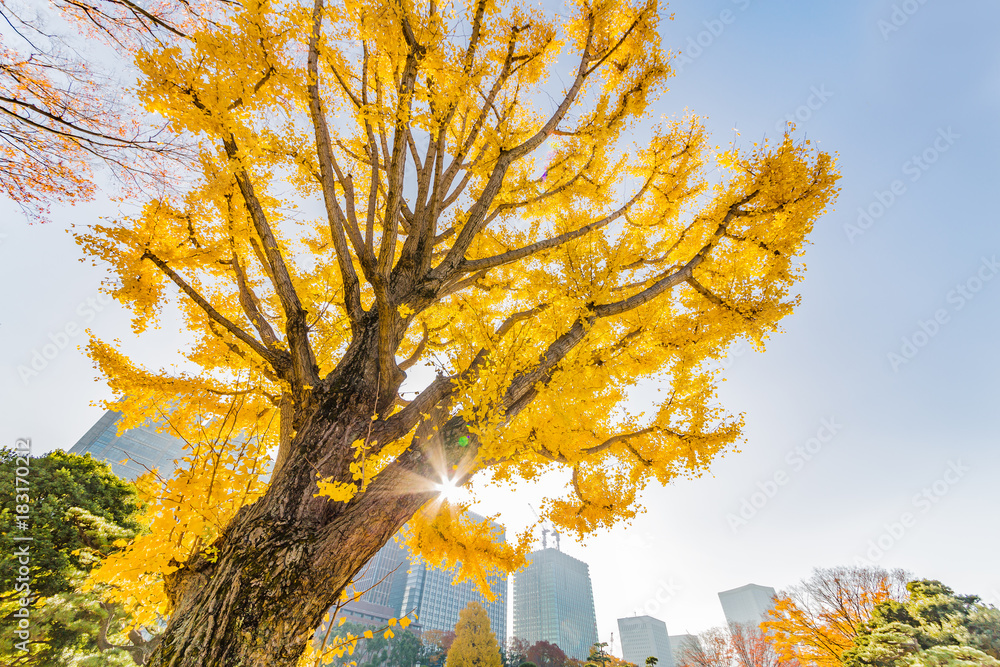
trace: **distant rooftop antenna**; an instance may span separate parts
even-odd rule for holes
[[[557,551],[560,550],[560,534],[557,530],[552,530],[553,535],[554,533],[556,543],[556,547],[555,547]]]
[[[555,530],[550,530],[543,524],[541,532],[542,534],[542,549],[547,549],[547,535],[550,531],[556,536],[556,547],[558,550],[558,543],[559,539],[558,534]],[[533,514],[540,523],[542,521],[538,514],[530,503],[527,503]]]

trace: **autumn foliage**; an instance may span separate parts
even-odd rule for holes
[[[76,0],[64,3],[24,3],[13,0],[0,0],[0,133],[0,194],[20,206],[29,221],[47,221],[51,203],[72,204],[92,199],[96,192],[94,169],[104,167],[122,189],[108,194],[120,199],[141,189],[168,189],[168,170],[190,154],[158,118],[149,116],[129,94],[118,67],[102,67],[93,45],[103,42],[134,52],[146,42],[155,42],[156,12],[172,12],[179,20],[182,13],[157,6],[144,17],[140,6],[116,0]]]
[[[562,667],[565,665],[567,658],[566,654],[556,645],[545,641],[537,641],[528,648],[525,655],[526,660],[540,667]]]
[[[156,417],[190,443],[186,470],[173,479],[146,481],[150,532],[95,574],[143,624],[160,614],[171,618],[152,664],[293,665],[322,618],[366,560],[406,522],[416,551],[440,564],[461,563],[461,576],[484,582],[523,563],[527,537],[499,545],[489,527],[436,499],[440,483],[511,485],[559,470],[567,484],[543,509],[544,519],[579,536],[633,518],[643,487],[699,474],[740,437],[742,418],[715,405],[718,361],[738,338],[760,347],[795,306],[807,234],[837,192],[833,158],[790,136],[718,151],[695,115],[649,122],[671,72],[657,3],[577,0],[556,17],[531,4],[489,2],[417,5],[395,1],[296,4],[258,1],[197,5],[145,27],[158,36],[130,53],[140,73],[136,99],[198,154],[182,193],[140,200],[134,212],[78,232],[85,253],[109,266],[108,291],[133,312],[135,334],[159,325],[164,309],[179,310],[188,342],[176,366],[156,369],[129,359],[117,343],[93,337],[88,351],[118,397],[126,427]],[[637,384],[654,377],[661,391],[651,407],[628,401]],[[277,452],[273,470],[264,470],[268,452]]]
[[[485,610],[477,603],[473,602],[460,612],[459,620],[455,628],[455,638],[448,652],[445,667],[502,667],[499,643],[490,626],[490,622]]]
[[[841,667],[843,653],[852,648],[878,604],[888,601],[900,601],[906,598],[907,574],[901,570],[888,571],[878,568],[857,566],[815,570],[811,578],[778,595],[775,606],[762,626],[782,657],[787,660],[797,659],[819,667]]]

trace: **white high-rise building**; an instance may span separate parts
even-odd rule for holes
[[[622,618],[617,620],[622,648],[623,659],[640,667],[644,667],[646,659],[654,656],[657,660],[656,667],[675,667],[671,645],[666,626],[664,622],[650,616],[645,615]]]
[[[776,593],[774,588],[753,584],[749,584],[741,587],[721,592],[718,594],[727,622],[758,626],[764,619],[765,614],[774,607],[774,598]]]

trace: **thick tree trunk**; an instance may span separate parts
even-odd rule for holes
[[[242,509],[213,546],[217,552],[198,555],[167,580],[167,589],[174,606],[160,645],[148,664],[157,667],[293,667],[324,616],[357,572],[421,506],[436,495],[431,484],[414,484],[413,474],[382,474],[349,505],[315,496],[317,473],[345,478],[339,468],[353,460],[350,443],[369,425],[375,397],[364,372],[342,373],[343,383],[318,401],[294,439],[291,451],[262,500]],[[417,448],[405,453],[396,463],[418,475],[428,472],[427,457]]]
[[[295,665],[322,618],[360,568],[429,497],[427,493],[393,497],[370,489],[351,510],[324,527],[312,521],[290,523],[275,521],[266,512],[250,511],[242,514],[215,546],[220,549],[214,564],[201,555],[185,569],[179,585],[173,592],[176,605],[157,653],[149,664],[164,667],[290,667]]]

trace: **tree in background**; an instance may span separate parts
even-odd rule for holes
[[[678,664],[674,667],[731,667],[734,659],[733,649],[727,631],[722,628],[714,628],[698,635],[697,641],[687,641],[685,645],[680,652]]]
[[[762,626],[783,660],[791,661],[796,659],[822,667],[840,667],[844,652],[853,647],[862,627],[870,620],[875,609],[882,602],[904,600],[907,595],[906,585],[909,577],[903,570],[887,571],[879,568],[855,566],[815,570],[809,579],[778,594],[775,605]]]
[[[507,645],[504,654],[504,663],[505,667],[518,667],[527,661],[527,652],[530,647],[527,641],[521,638],[512,636],[508,638]]]
[[[609,661],[605,663],[606,667],[638,667],[633,663],[631,663],[623,659],[613,655],[609,655]]]
[[[15,636],[6,630],[0,638],[0,653],[8,657],[10,667],[25,665],[116,665],[133,664],[125,652],[102,653],[114,645],[109,636],[130,647],[141,660],[142,637],[137,637],[138,649],[125,640],[122,614],[113,605],[103,604],[98,593],[78,590],[88,572],[104,558],[117,551],[141,530],[136,518],[141,506],[135,486],[116,477],[105,462],[57,450],[28,460],[28,498],[17,498],[13,472],[19,464],[15,450],[0,449],[0,544],[3,566],[0,570],[0,619],[8,630],[17,624],[12,615],[25,592],[15,588],[18,566],[15,548],[26,543],[13,541],[16,535],[31,535],[29,569],[30,595],[37,598],[31,617],[32,639],[28,653],[14,650]],[[28,504],[29,526],[17,526],[15,507]]]
[[[567,656],[558,646],[552,643],[544,641],[538,641],[529,647],[526,653],[526,660],[534,664],[538,667],[562,667],[566,664]]]
[[[735,659],[737,667],[799,667],[799,662],[795,659],[788,660],[782,657],[777,649],[759,626],[743,623],[729,623],[727,628],[730,647],[730,652]]]
[[[322,634],[323,647],[318,647],[316,658],[308,665],[335,665],[343,667],[414,667],[419,663],[423,664],[424,646],[420,638],[406,628],[400,629],[395,622],[384,628],[379,629],[353,622],[338,622],[334,619],[326,632]],[[351,648],[347,651],[324,651],[323,648],[347,645]]]
[[[598,642],[592,645],[587,661],[588,664],[592,664],[598,667],[606,667],[612,661],[612,657],[606,651],[609,642]]]
[[[160,158],[181,158],[184,153],[161,123],[156,125],[119,82],[121,65],[117,61],[104,71],[88,46],[96,39],[110,45],[136,48],[154,41],[152,29],[157,28],[158,13],[166,12],[181,24],[184,9],[159,6],[148,13],[130,2],[115,0],[76,0],[64,3],[24,3],[0,0],[0,18],[6,27],[0,47],[0,193],[18,204],[30,220],[46,220],[50,202],[74,203],[91,199],[95,192],[91,168],[95,163],[109,168],[120,185],[165,185],[166,162]],[[195,3],[182,3],[188,12],[198,13]],[[121,12],[129,5],[135,10]]]
[[[459,620],[455,628],[455,639],[448,652],[445,667],[501,667],[500,648],[495,636],[490,627],[490,622],[485,610],[477,602],[470,602],[460,613]]]
[[[940,665],[963,665],[1000,666],[1000,611],[980,604],[977,596],[959,596],[938,581],[916,580],[907,584],[908,597],[902,601],[888,600],[878,604],[854,641],[854,646],[842,654],[843,667],[900,667]]]
[[[448,631],[436,630],[424,630],[421,635],[424,646],[424,658],[428,667],[443,667],[449,651],[455,639],[455,632],[450,630]]]
[[[508,487],[555,469],[566,472],[565,493],[546,502],[545,518],[564,530],[585,534],[634,518],[641,488],[699,474],[741,437],[742,419],[716,406],[716,363],[738,339],[760,347],[796,305],[807,235],[837,192],[833,158],[792,137],[718,152],[696,116],[646,123],[670,76],[669,54],[660,45],[660,17],[656,0],[575,0],[552,16],[533,2],[410,3],[387,0],[342,3],[253,1],[208,3],[205,14],[178,9],[182,24],[163,17],[143,24],[155,45],[123,53],[140,71],[135,104],[161,115],[182,141],[199,147],[195,168],[176,177],[184,193],[140,200],[137,213],[84,230],[77,237],[88,256],[108,262],[110,293],[134,313],[137,334],[154,324],[161,309],[179,304],[189,336],[185,371],[146,369],[108,342],[93,338],[88,351],[119,397],[125,428],[171,408],[171,427],[194,448],[190,468],[221,473],[198,477],[197,497],[221,493],[226,511],[203,516],[184,507],[156,508],[185,539],[150,538],[103,566],[97,580],[114,586],[135,618],[169,618],[152,665],[291,667],[357,571],[408,521],[414,550],[436,564],[461,562],[460,576],[482,583],[522,564],[528,536],[504,546],[486,526],[438,502],[440,485],[495,482]],[[205,425],[260,435],[279,454],[269,485],[261,496],[237,451],[203,446]],[[660,378],[662,397],[653,408],[631,409],[628,390],[651,377]],[[133,0],[106,8],[114,16],[155,15],[160,2]],[[407,371],[423,365],[427,376],[404,386]]]
[[[751,624],[731,623],[727,627],[714,628],[700,635],[697,640],[689,640],[678,650],[679,658],[676,667],[800,667],[798,660],[784,660],[761,629]]]
[[[659,661],[657,657],[653,656],[648,656],[645,661],[646,667],[655,667]]]
[[[423,645],[418,637],[411,631],[405,630],[401,632],[395,632],[393,637],[390,641],[390,649],[388,657],[388,662],[391,667],[414,667],[421,662],[423,655]]]

